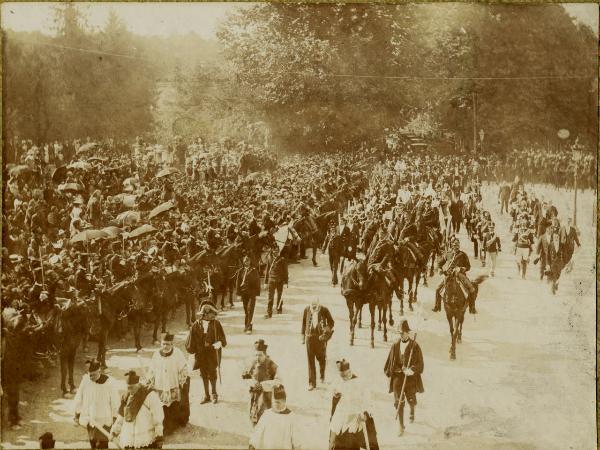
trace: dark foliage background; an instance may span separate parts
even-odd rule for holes
[[[114,13],[103,30],[89,30],[81,13],[73,4],[61,4],[56,11],[56,38],[36,33],[4,32],[4,136],[19,135],[39,141],[87,136],[109,136],[129,138],[146,133],[163,140],[177,134],[215,138],[226,136],[266,142],[285,150],[337,149],[364,141],[380,145],[384,131],[410,126],[430,138],[445,136],[459,146],[471,147],[473,135],[473,97],[477,105],[477,129],[485,129],[486,149],[500,151],[526,144],[555,145],[557,129],[567,128],[587,146],[597,143],[597,38],[590,29],[575,22],[560,5],[501,5],[455,4],[402,5],[348,4],[293,5],[276,3],[261,3],[230,14],[218,29],[218,42],[203,40],[194,34],[166,38],[133,36]],[[94,50],[115,55],[95,54]],[[85,52],[68,48],[93,50]]]

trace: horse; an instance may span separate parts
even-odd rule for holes
[[[63,396],[74,393],[75,387],[73,376],[75,358],[78,347],[89,330],[89,323],[86,308],[84,302],[78,302],[68,299],[56,299],[59,301],[64,300],[61,306],[54,325],[55,341],[57,343],[60,363],[61,387]],[[66,386],[68,376],[69,391]]]
[[[442,297],[447,318],[449,325],[451,337],[450,357],[451,361],[456,359],[456,343],[462,343],[462,327],[464,320],[464,315],[468,305],[468,298],[465,294],[455,274],[449,272],[446,276],[444,291]],[[474,302],[478,293],[478,287],[485,279],[487,275],[481,275],[472,281],[475,291],[473,301]]]
[[[387,308],[391,300],[391,284],[385,280],[387,272],[382,265],[374,264],[369,266],[366,260],[358,260],[350,263],[344,271],[342,276],[341,291],[346,300],[347,306],[349,311],[350,327],[350,345],[354,346],[355,329],[358,319],[364,305],[368,303],[371,319],[370,327],[371,331],[370,336],[370,342],[371,348],[374,348],[375,311],[377,307],[383,317],[384,329],[384,341],[387,341],[387,322],[386,318]]]
[[[302,218],[297,220],[293,223],[292,227],[300,237],[300,255],[303,259],[305,256],[306,248],[311,247],[312,249],[312,260],[313,266],[317,266],[316,256],[319,245],[319,231],[306,216]]]

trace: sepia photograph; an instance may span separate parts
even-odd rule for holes
[[[1,2],[2,63],[1,449],[133,448],[289,450],[470,450],[592,450],[597,448],[597,245],[599,108],[599,4],[559,3],[64,2],[14,2]]]

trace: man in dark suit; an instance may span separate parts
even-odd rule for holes
[[[286,258],[283,254],[285,250],[279,251],[274,248],[271,253],[272,255],[266,269],[265,278],[265,283],[268,287],[268,301],[267,312],[264,317],[268,319],[272,317],[275,292],[277,292],[277,303],[276,308],[279,315],[282,311],[282,299],[283,285],[288,283],[288,270]]]
[[[247,334],[251,334],[252,330],[252,324],[256,299],[256,297],[260,295],[260,276],[257,269],[252,264],[250,256],[246,255],[243,259],[243,267],[237,272],[236,281],[236,291],[238,296],[240,296],[244,307],[245,317],[245,325],[244,332]]]
[[[410,408],[410,422],[413,423],[415,416],[415,408],[417,403],[416,394],[424,392],[421,374],[423,373],[424,365],[423,356],[420,347],[414,339],[410,340],[410,328],[407,321],[403,320],[400,325],[400,338],[391,347],[384,369],[386,376],[390,378],[389,391],[394,393],[394,406],[398,412],[399,422],[399,429],[398,434],[401,436],[404,432],[404,407],[405,399],[408,400]]]
[[[500,188],[498,199],[501,204],[501,208],[500,213],[502,214],[505,210],[508,214],[508,209],[509,201],[511,194],[511,187],[508,183],[504,182]]]
[[[310,391],[316,388],[316,367],[315,360],[319,361],[320,380],[322,384],[325,380],[326,358],[326,352],[327,342],[333,333],[334,321],[329,311],[326,307],[320,305],[317,299],[304,309],[301,332],[302,336],[302,341],[306,346],[308,360],[309,378],[309,385],[308,390]]]
[[[567,226],[561,230],[561,239],[564,245],[564,250],[565,264],[567,264],[571,261],[575,248],[575,243],[579,247],[581,247],[576,228],[572,224],[572,218],[569,217],[567,220]]]

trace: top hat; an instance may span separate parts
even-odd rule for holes
[[[262,339],[257,340],[254,345],[256,350],[259,351],[266,352],[268,345],[266,345],[264,340]]]

